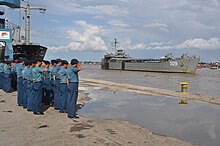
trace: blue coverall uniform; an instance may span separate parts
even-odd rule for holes
[[[17,78],[16,69],[18,65],[19,64],[15,63],[14,64],[12,68],[12,87],[16,92],[17,90]]]
[[[52,85],[54,97],[54,108],[58,110],[60,106],[59,92],[60,84],[60,79],[58,73],[60,69],[60,66],[56,65],[58,66],[53,66],[52,71],[51,69],[52,81],[53,79]]]
[[[4,76],[3,89],[6,93],[10,93],[12,89],[11,88],[11,83],[12,77],[11,72],[12,74],[10,66],[6,64],[4,66]]]
[[[77,107],[76,107],[78,95],[78,88],[79,80],[78,73],[79,71],[77,67],[71,65],[68,69],[68,77],[69,81],[68,94],[67,106],[68,112],[68,116],[69,118],[73,118],[77,115],[76,114]]]
[[[22,101],[23,105],[23,108],[27,108],[27,101],[28,97],[27,88],[28,84],[27,75],[27,69],[29,68],[25,67],[22,71],[23,83],[23,101],[22,99],[23,103]]]
[[[60,87],[59,91],[60,105],[59,111],[62,113],[67,112],[67,102],[68,92],[67,81],[68,75],[67,75],[68,73],[66,68],[62,67],[61,68],[58,73],[58,74],[60,78]]]
[[[46,105],[50,105],[51,101],[52,101],[51,96],[51,80],[49,79],[51,79],[50,75],[51,77],[50,73],[50,69],[48,69],[48,72],[43,72],[43,103]]]
[[[29,67],[26,71],[27,81],[28,79],[27,92],[28,97],[27,100],[27,110],[29,111],[33,111],[33,92],[32,94],[33,90],[33,80],[32,71],[33,67]]]
[[[23,92],[24,94],[23,89],[23,83],[22,70],[24,69],[24,65],[20,64],[17,64],[15,70],[15,71],[17,75],[17,91],[18,93],[17,98],[17,102],[20,107],[23,103]]]
[[[33,92],[32,96],[33,100],[33,112],[36,113],[42,113],[41,102],[42,104],[42,80],[44,68],[43,68],[39,66],[35,66],[32,70],[33,80],[33,89],[32,94]]]
[[[3,82],[4,76],[4,64],[2,63],[0,63],[0,89],[2,89]]]

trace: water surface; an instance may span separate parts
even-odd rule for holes
[[[190,101],[189,105],[183,106],[178,104],[179,100],[156,96],[141,95],[124,92],[114,92],[106,90],[99,88],[95,88],[91,87],[83,89],[90,94],[88,95],[93,99],[87,103],[79,112],[82,115],[93,118],[106,119],[119,119],[132,121],[145,127],[156,133],[169,136],[174,137],[188,141],[192,143],[207,146],[216,146],[220,145],[220,106],[210,104],[194,102]]]
[[[214,96],[220,98],[220,69],[216,70],[206,69],[198,69],[196,73],[197,74],[193,74],[171,73],[166,73],[144,72],[131,71],[109,70],[104,70],[100,69],[100,65],[84,65],[81,67],[84,69],[80,72],[80,76],[84,77],[85,78],[89,78],[105,80],[119,83],[123,83],[150,87],[161,88],[176,91],[180,91],[180,87],[179,82],[184,81],[185,81],[189,82],[188,91],[195,94],[203,95],[207,95]]]

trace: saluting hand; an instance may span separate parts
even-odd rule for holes
[[[78,63],[77,66],[79,72],[81,69],[81,64]]]

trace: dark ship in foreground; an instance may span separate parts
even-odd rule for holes
[[[23,7],[21,4],[20,0],[0,0],[0,5],[4,5],[9,7],[13,9],[24,9],[25,13],[25,35],[23,38],[24,40],[22,43],[21,39],[22,37],[20,37],[21,27],[9,22],[7,19],[0,18],[0,60],[4,60],[25,59],[29,59],[29,60],[37,58],[39,59],[43,59],[46,53],[47,49],[47,48],[38,44],[30,43],[30,10],[39,10],[43,12],[47,11],[46,10],[45,8],[37,7],[32,7],[29,3],[28,1]],[[4,9],[0,7],[0,14],[2,17],[5,13]]]
[[[109,53],[106,55],[104,57],[101,61],[101,68],[104,69],[117,70],[138,71],[156,72],[177,73],[190,73],[194,74],[196,71],[200,58],[194,57],[190,57],[185,54],[178,58],[174,58],[172,54],[170,53],[168,54],[164,57],[157,59],[134,59],[128,56],[125,52],[125,50],[117,48],[116,46],[117,42],[115,38],[115,46],[114,44],[115,53]]]

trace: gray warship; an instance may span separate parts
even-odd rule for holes
[[[115,70],[136,71],[156,72],[173,73],[189,73],[194,74],[196,71],[200,58],[195,56],[194,57],[190,57],[185,54],[178,58],[174,58],[172,54],[173,53],[169,53],[163,57],[156,59],[136,59],[129,57],[129,56],[123,49],[119,48],[117,48],[117,41],[116,38],[113,47],[115,51],[114,53],[109,53],[105,55],[104,56],[101,61],[101,67],[102,69],[111,70]]]

